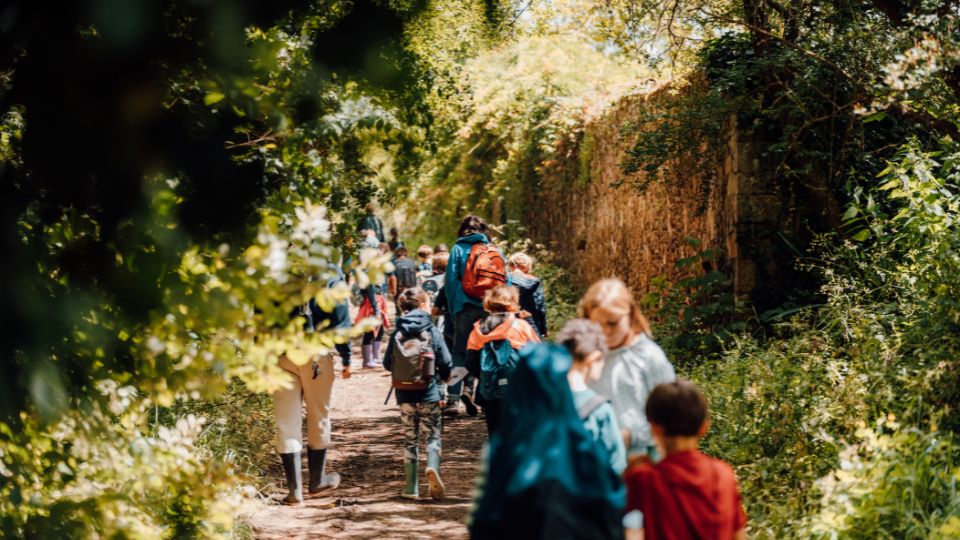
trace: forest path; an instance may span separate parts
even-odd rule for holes
[[[399,411],[393,397],[386,406],[384,400],[390,386],[390,374],[381,368],[363,370],[358,339],[354,348],[352,377],[345,380],[340,377],[339,360],[332,398],[332,440],[329,448],[327,470],[340,473],[342,480],[340,488],[326,497],[305,500],[299,507],[276,505],[263,506],[247,520],[258,539],[319,538],[382,539],[387,538],[467,538],[466,519],[470,506],[475,480],[479,472],[481,447],[487,436],[482,416],[445,419],[441,473],[447,494],[443,501],[436,502],[424,497],[427,493],[425,470],[426,452],[422,441],[420,453],[421,500],[412,501],[399,497],[403,487],[402,454],[402,435]],[[272,498],[278,502],[284,493],[279,458]],[[306,487],[308,470],[304,458],[303,481]]]

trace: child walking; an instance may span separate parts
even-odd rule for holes
[[[501,402],[507,390],[511,376],[516,367],[519,357],[518,351],[529,343],[540,343],[539,335],[528,322],[519,316],[519,294],[516,288],[508,286],[498,286],[488,291],[484,296],[483,309],[490,314],[476,322],[468,340],[466,366],[467,370],[479,379],[477,404],[483,408],[489,435],[493,435],[501,423]]]
[[[528,320],[541,336],[547,337],[548,332],[547,327],[545,293],[542,281],[531,274],[533,263],[533,258],[523,252],[512,254],[508,259],[509,273],[512,285],[518,288],[520,294],[519,299],[520,308],[530,314]]]
[[[710,423],[706,399],[693,383],[684,380],[658,385],[648,396],[645,411],[654,437],[666,456],[656,464],[644,463],[628,470],[625,476],[628,492],[627,510],[643,512],[643,525],[639,535],[630,530],[631,536],[648,539],[695,540],[700,539],[723,540],[745,539],[746,518],[733,469],[723,461],[706,456],[698,450],[698,441],[705,435]]]
[[[588,388],[587,383],[598,380],[603,367],[603,356],[607,349],[606,341],[601,329],[596,323],[582,319],[568,321],[555,340],[569,351],[573,361],[567,376],[576,409],[587,431],[598,445],[604,449],[612,469],[618,474],[622,473],[626,466],[626,452],[620,427],[613,408],[608,398],[599,394]]]
[[[417,500],[419,496],[419,436],[421,428],[426,432],[427,464],[426,474],[429,484],[429,495],[436,500],[443,499],[444,487],[440,475],[442,419],[440,382],[450,376],[451,362],[449,353],[439,330],[434,327],[431,316],[427,311],[429,302],[427,294],[418,287],[404,290],[398,298],[398,306],[402,314],[397,320],[397,328],[391,336],[384,360],[384,367],[391,372],[404,433],[404,464],[405,486],[400,496]]]
[[[632,294],[620,279],[604,279],[591,286],[582,298],[580,306],[581,315],[597,323],[604,332],[609,350],[605,358],[603,368],[598,380],[587,384],[597,393],[610,398],[624,434],[628,457],[640,455],[655,456],[656,448],[645,413],[646,399],[657,384],[675,381],[675,370],[659,346],[652,339],[649,324],[639,309]]]

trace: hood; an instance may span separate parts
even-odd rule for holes
[[[494,341],[509,339],[511,330],[515,317],[515,313],[497,313],[486,316],[486,318],[476,322],[474,328],[480,333],[479,340],[481,344],[485,344]]]
[[[462,244],[471,246],[480,243],[485,243],[489,242],[487,235],[476,233],[472,234],[458,238],[455,244]]]
[[[406,335],[410,334],[419,333],[429,329],[432,325],[432,317],[425,311],[418,309],[409,312],[401,316],[397,321],[397,327],[399,331]]]
[[[657,466],[664,471],[662,478],[666,478],[671,489],[675,490],[693,516],[701,516],[695,523],[701,538],[715,537],[721,521],[721,509],[717,506],[721,499],[718,495],[721,488],[721,480],[718,468],[711,458],[706,457],[697,450],[669,454]]]
[[[538,278],[531,276],[514,272],[510,272],[511,285],[523,291],[532,291],[536,289],[541,281]]]

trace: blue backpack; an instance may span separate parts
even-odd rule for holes
[[[513,348],[509,340],[493,341],[485,344],[480,353],[480,367],[479,390],[484,399],[490,401],[503,399],[506,393],[509,381],[519,362],[519,351]]]

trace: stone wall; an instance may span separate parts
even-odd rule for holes
[[[776,273],[777,260],[767,246],[782,212],[779,195],[764,184],[749,138],[741,136],[732,119],[725,131],[722,158],[717,158],[712,175],[702,174],[649,182],[642,191],[635,186],[644,183],[644,171],[625,176],[620,166],[634,139],[623,134],[623,126],[638,119],[644,109],[663,106],[667,100],[675,99],[670,91],[662,90],[649,94],[628,96],[586,126],[578,146],[566,150],[566,158],[541,172],[539,184],[525,194],[524,222],[533,239],[551,248],[579,282],[584,285],[602,277],[618,276],[640,294],[650,290],[650,281],[657,276],[679,277],[676,261],[706,248],[718,248],[721,254],[716,267],[731,276],[736,293],[749,296],[766,276]],[[687,239],[699,240],[699,247],[694,247]]]

